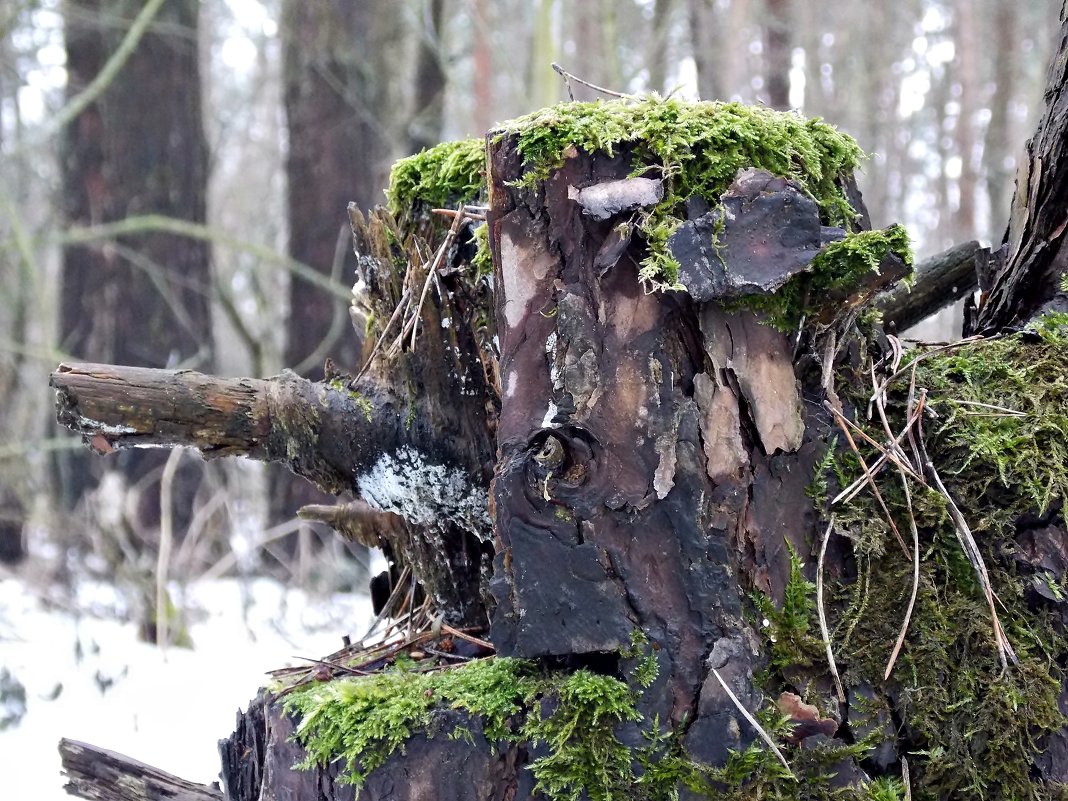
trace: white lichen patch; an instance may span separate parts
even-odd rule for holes
[[[485,488],[474,485],[460,468],[432,463],[412,447],[404,446],[394,453],[382,455],[369,471],[357,477],[356,485],[363,499],[373,507],[398,514],[413,524],[433,527],[435,523],[454,522],[483,539],[490,537],[492,528],[489,512],[488,494]]]
[[[553,422],[559,410],[556,404],[552,401],[550,401],[545,415],[541,424],[541,428],[555,427]]]
[[[137,429],[133,427],[125,425],[108,424],[100,421],[91,419],[84,416],[79,416],[76,426],[76,430],[101,434],[108,436],[118,436],[138,433]]]

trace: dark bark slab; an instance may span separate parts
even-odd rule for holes
[[[806,269],[823,245],[818,205],[792,182],[761,170],[749,169],[740,172],[730,188],[713,211],[683,225],[671,238],[668,245],[681,266],[680,281],[694,300],[726,299],[752,294],[769,294]]]

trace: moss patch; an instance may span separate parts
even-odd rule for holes
[[[389,210],[398,217],[419,204],[429,207],[447,207],[463,202],[468,203],[476,201],[485,194],[485,141],[473,138],[439,144],[410,157],[399,160],[392,167],[386,193]]]
[[[927,388],[930,413],[923,423],[925,444],[949,492],[966,517],[986,563],[999,604],[998,615],[1021,662],[1004,670],[994,646],[990,613],[969,562],[959,544],[942,496],[913,482],[912,493],[921,546],[919,592],[905,644],[888,685],[881,678],[901,626],[912,583],[912,567],[902,555],[868,490],[836,512],[837,530],[852,540],[857,577],[832,589],[832,644],[846,683],[885,687],[896,711],[913,773],[913,797],[935,799],[1022,799],[1054,797],[1056,788],[1044,785],[1032,772],[1041,737],[1067,724],[1057,705],[1068,644],[1058,607],[1029,591],[1034,572],[1013,557],[1017,520],[1045,514],[1064,519],[1058,510],[1068,491],[1068,465],[1064,442],[1068,419],[1068,317],[1053,314],[1037,322],[1031,332],[964,345],[939,353],[914,352],[917,386]],[[879,487],[901,532],[908,532],[908,517],[899,475],[888,471],[879,477]],[[823,478],[835,491],[861,475],[855,456],[840,451],[833,463],[822,461]],[[891,426],[900,431],[909,376],[907,370],[890,393]],[[864,390],[851,394],[861,408],[868,401]],[[878,441],[886,435],[869,425],[869,434]],[[846,398],[851,388],[839,387]]]
[[[829,304],[838,304],[842,296],[861,284],[867,274],[879,272],[879,266],[888,255],[895,254],[911,269],[913,261],[910,239],[905,228],[899,224],[885,229],[848,233],[844,239],[829,244],[813,259],[811,273],[797,275],[776,292],[768,295],[750,295],[728,304],[731,308],[746,308],[766,313],[769,323],[780,330],[794,331],[804,318],[820,314]]]
[[[461,710],[480,719],[488,741],[498,744],[524,741],[547,751],[529,766],[539,790],[552,799],[575,800],[585,791],[595,801],[624,797],[635,784],[631,749],[620,742],[614,730],[622,723],[639,720],[635,691],[619,679],[582,670],[569,673],[545,673],[532,662],[507,658],[489,658],[434,672],[394,670],[372,676],[312,684],[296,690],[285,698],[285,709],[303,717],[295,736],[309,750],[299,769],[344,758],[347,770],[346,781],[359,785],[415,732],[432,732],[435,710],[444,707]],[[668,798],[667,792],[643,795],[647,798]],[[451,731],[448,736],[464,737],[467,731]]]
[[[715,201],[729,186],[739,169],[754,166],[797,181],[819,204],[824,224],[853,228],[855,213],[842,191],[841,181],[856,169],[863,154],[855,140],[819,120],[737,103],[686,102],[649,97],[640,99],[563,103],[507,123],[495,132],[496,136],[514,135],[527,171],[522,183],[533,186],[562,164],[565,152],[572,146],[588,153],[604,152],[610,155],[626,147],[632,155],[634,173],[663,176],[666,190],[662,201],[642,216],[638,226],[649,247],[641,266],[641,278],[658,286],[676,286],[679,265],[667,250],[667,240],[680,224],[685,200],[694,195]]]

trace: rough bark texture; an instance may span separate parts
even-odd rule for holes
[[[491,231],[497,276],[503,403],[498,433],[499,459],[493,493],[498,543],[493,584],[497,607],[490,635],[500,654],[528,657],[576,655],[581,659],[626,649],[633,629],[645,633],[657,650],[661,678],[643,697],[643,712],[686,727],[685,742],[697,759],[721,765],[730,749],[743,748],[754,735],[708,670],[716,666],[741,699],[752,698],[751,674],[757,637],[742,615],[741,594],[754,587],[781,599],[788,570],[786,541],[803,548],[816,517],[804,492],[818,449],[805,438],[807,412],[791,364],[791,342],[747,311],[728,313],[715,302],[696,304],[686,293],[643,293],[632,258],[622,258],[603,278],[593,262],[613,224],[593,220],[568,198],[568,188],[624,178],[630,170],[626,157],[574,155],[546,183],[541,205],[512,185],[523,169],[513,141],[506,139],[490,147]],[[813,432],[826,425],[818,416],[809,422]]]
[[[1064,133],[1068,125],[1068,20],[1062,6],[1060,43],[1049,70],[1045,95],[1045,110],[1034,136],[1029,140],[1016,177],[1016,186],[1005,243],[1007,250],[1004,266],[993,275],[990,284],[979,283],[984,295],[977,313],[967,325],[971,332],[992,331],[1028,320],[1040,309],[1068,310],[1068,295],[1061,286],[1061,278],[1068,268],[1068,249],[1064,247],[1068,201],[1068,140]]]
[[[217,785],[205,785],[185,780],[115,752],[84,743],[64,738],[58,743],[63,768],[68,780],[65,789],[71,795],[93,801],[223,801],[225,797]]]

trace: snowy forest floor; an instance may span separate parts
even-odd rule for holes
[[[195,782],[217,781],[220,761],[214,743],[232,731],[237,707],[248,702],[265,681],[264,672],[337,650],[343,634],[362,635],[371,619],[370,599],[365,594],[313,596],[266,579],[200,581],[184,588],[182,601],[192,620],[188,628],[194,647],[160,649],[141,640],[121,595],[110,585],[86,579],[55,595],[36,588],[19,573],[0,573],[0,700],[0,738],[0,774],[4,776],[2,797],[11,801],[58,801],[65,798],[57,746],[60,737],[78,739],[119,752]],[[17,683],[24,688],[25,704],[20,704]]]

